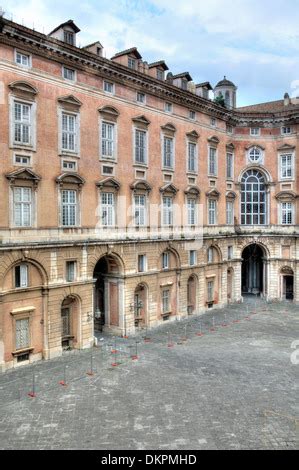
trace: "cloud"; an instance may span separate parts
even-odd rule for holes
[[[22,22],[22,17],[26,25],[32,27],[32,17],[35,22],[35,28],[47,32],[65,20],[73,18],[82,30],[78,41],[83,45],[99,39],[104,46],[107,57],[111,57],[116,51],[137,46],[144,59],[150,62],[160,59],[165,59],[171,70],[175,73],[188,70],[196,81],[208,80],[215,84],[225,74],[238,85],[239,104],[249,104],[258,100],[266,101],[280,98],[286,90],[290,90],[292,80],[299,79],[299,29],[299,11],[296,0],[215,0],[126,0],[84,0],[77,4],[70,0],[62,1],[13,0],[4,2],[3,8],[14,13],[16,21]]]

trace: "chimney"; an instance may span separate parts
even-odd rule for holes
[[[290,105],[291,102],[290,97],[288,93],[285,93],[284,98],[284,106],[286,106]]]

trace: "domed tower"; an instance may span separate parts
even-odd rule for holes
[[[215,98],[220,96],[222,95],[224,99],[226,107],[229,108],[236,108],[236,94],[237,88],[234,83],[228,80],[227,79],[225,75],[223,80],[222,80],[215,86],[214,91]]]

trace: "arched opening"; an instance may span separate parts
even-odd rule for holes
[[[95,284],[94,285],[94,327],[95,331],[102,331],[104,326],[113,327],[119,327],[120,311],[120,305],[121,301],[120,296],[121,292],[120,287],[122,285],[121,274],[121,268],[119,260],[114,255],[106,255],[99,260],[95,266],[93,276]]]
[[[188,314],[191,315],[196,312],[196,278],[194,275],[189,277],[187,285],[187,306]]]
[[[259,171],[255,169],[250,169],[243,175],[241,183],[241,225],[265,225],[267,222],[267,203],[266,180],[263,174]]]
[[[245,248],[242,254],[242,294],[249,294],[260,295],[264,293],[266,271],[264,266],[265,262],[265,255],[263,249],[257,244],[255,243],[250,245]]]
[[[233,269],[229,268],[227,271],[227,302],[230,303],[232,302],[233,292]]]
[[[294,274],[293,270],[289,267],[283,267],[281,271],[281,290],[282,296],[281,294],[282,300],[284,300],[293,301],[294,297]]]
[[[70,349],[74,347],[77,340],[77,336],[79,313],[79,301],[76,297],[68,296],[63,301],[61,307],[61,342],[62,348],[66,350]]]
[[[147,321],[147,287],[143,284],[139,284],[136,288],[134,294],[134,318],[135,326],[137,327],[141,327],[146,325]]]

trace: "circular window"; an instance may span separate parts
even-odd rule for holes
[[[258,147],[254,147],[250,150],[249,155],[249,159],[250,161],[255,163],[260,162],[262,157],[262,153],[261,149],[257,148]]]

